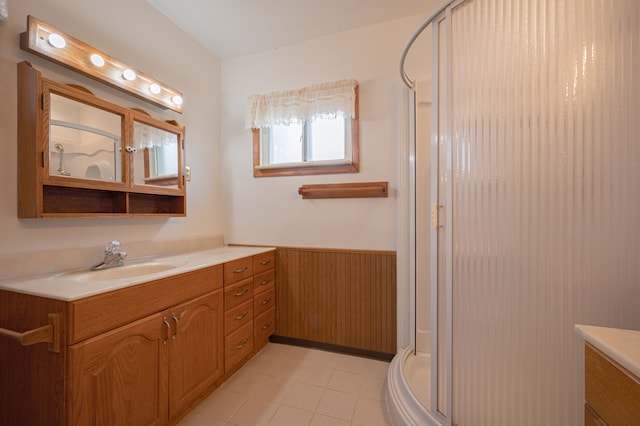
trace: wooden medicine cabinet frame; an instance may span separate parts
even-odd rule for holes
[[[139,110],[126,108],[95,96],[85,89],[76,86],[62,84],[43,77],[41,72],[25,61],[18,64],[18,218],[71,217],[103,217],[186,216],[185,160],[184,145],[185,128],[176,123],[158,120]],[[117,150],[114,142],[114,176],[110,179],[98,179],[50,173],[50,157],[51,93],[121,117],[120,146]],[[134,156],[136,152],[133,141],[134,122],[139,122],[176,135],[177,145],[177,173],[164,179],[156,178],[152,184],[141,184],[134,181],[137,172],[143,174],[148,167],[148,150],[141,154],[147,161],[147,167],[134,167]],[[119,174],[116,158],[121,155]]]

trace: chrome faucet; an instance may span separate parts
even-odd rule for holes
[[[105,256],[103,260],[99,263],[90,268],[92,270],[101,270],[116,267],[122,266],[127,255],[126,251],[121,251],[121,247],[120,242],[115,240],[108,244],[105,248]]]

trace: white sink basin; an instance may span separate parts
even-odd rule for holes
[[[167,271],[174,269],[182,265],[181,263],[175,262],[152,261],[141,263],[125,264],[124,266],[101,270],[79,271],[66,274],[68,278],[70,278],[77,282],[92,281],[101,281],[122,279],[131,278],[135,278]]]

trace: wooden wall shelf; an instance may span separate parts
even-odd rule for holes
[[[349,198],[388,197],[388,182],[367,182],[351,183],[329,184],[323,184],[303,185],[297,190],[303,199]]]

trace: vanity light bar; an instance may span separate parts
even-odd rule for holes
[[[38,55],[91,77],[161,107],[183,113],[183,97],[182,93],[96,49],[69,35],[29,15],[27,19],[27,31],[21,34],[20,44],[22,49]]]

